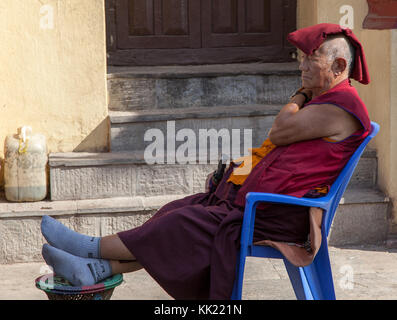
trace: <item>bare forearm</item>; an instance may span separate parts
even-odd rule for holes
[[[288,121],[293,115],[297,113],[304,104],[305,98],[303,95],[297,95],[292,97],[288,104],[283,107],[276,118],[271,129],[269,133],[269,137],[272,142],[276,145],[280,145],[287,144],[284,141],[285,135],[284,137],[285,132],[284,128],[288,127]]]

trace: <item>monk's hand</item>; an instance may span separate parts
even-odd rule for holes
[[[312,99],[312,95],[313,95],[311,90],[301,87],[303,88],[298,89],[295,94],[291,97],[290,102],[290,103],[295,104],[298,106],[298,110],[301,108]]]
[[[211,188],[212,184],[212,180],[214,173],[215,172],[213,172],[209,174],[206,179],[205,184],[205,192],[209,192]]]
[[[306,94],[310,102],[312,99],[313,94],[312,91],[310,89],[302,88],[299,90],[298,91],[303,93]]]

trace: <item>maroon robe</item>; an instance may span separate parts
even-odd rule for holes
[[[214,193],[201,193],[168,203],[164,206],[150,219],[141,226],[118,234],[121,240],[151,276],[175,299],[230,299],[235,275],[237,255],[239,244],[244,209],[232,204],[240,187],[226,181],[233,170],[230,166]],[[307,208],[291,206],[279,206],[273,205],[274,209],[269,208],[264,212],[258,210],[256,216],[254,241],[259,241],[265,239],[303,243],[306,239],[309,231],[308,212]]]
[[[362,129],[342,141],[334,143],[322,138],[294,143],[290,145],[277,147],[264,158],[252,171],[240,190],[235,201],[236,205],[243,206],[247,192],[263,192],[283,194],[301,197],[311,190],[320,187],[331,185],[359,145],[369,133],[371,125],[367,110],[363,102],[349,80],[345,80],[327,92],[317,97],[304,106],[317,105],[320,109],[322,104],[331,104],[343,109],[357,118],[362,125]]]
[[[369,132],[370,123],[365,106],[347,79],[328,92],[314,99],[308,104],[317,104],[321,109],[321,104],[329,103],[341,108],[357,117],[362,124],[363,129],[342,141],[334,143],[321,139],[295,143],[284,147],[277,147],[258,164],[241,187],[226,182],[233,168],[230,167],[214,193],[201,193],[171,202],[160,209],[154,216],[141,226],[118,234],[121,240],[151,276],[175,299],[230,299],[233,287],[246,194],[252,191],[281,193],[301,197],[316,187],[331,185],[345,164],[358,146]],[[309,221],[308,208],[282,205],[264,205],[258,208],[255,221],[254,242],[266,239],[278,241],[303,243],[307,238],[309,231]]]

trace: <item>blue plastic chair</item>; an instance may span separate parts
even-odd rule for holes
[[[245,261],[247,256],[283,259],[287,271],[297,299],[302,300],[336,300],[328,251],[327,239],[336,210],[355,169],[364,150],[371,139],[376,136],[379,130],[379,126],[376,122],[371,122],[372,129],[370,133],[355,152],[331,187],[329,192],[326,196],[319,198],[299,198],[291,196],[267,193],[248,193],[246,197],[246,203],[241,235],[241,244],[235,282],[232,296],[232,300],[241,300]],[[309,265],[305,267],[297,267],[293,265],[277,250],[269,246],[253,245],[253,235],[256,207],[261,202],[268,202],[272,203],[297,205],[311,207],[323,208],[323,215],[321,231],[322,235],[322,242],[319,250],[313,262]]]

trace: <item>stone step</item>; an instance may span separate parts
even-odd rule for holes
[[[207,175],[216,169],[218,163],[213,164],[209,163],[163,164],[148,165],[145,160],[143,152],[136,152],[132,153],[55,153],[49,155],[50,177],[50,190],[51,200],[75,200],[120,197],[177,195],[182,194],[192,194],[204,191],[204,185]],[[377,166],[376,152],[371,149],[366,149],[360,161],[348,187],[361,187],[372,188],[376,186]]]
[[[235,147],[242,153],[253,146],[260,146],[268,134],[274,120],[282,107],[281,105],[243,105],[241,106],[222,106],[203,108],[188,108],[177,110],[170,109],[151,111],[120,112],[114,111],[109,112],[111,126],[110,133],[110,148],[112,152],[122,152],[143,151],[154,142],[160,143],[164,140],[165,153],[174,152],[181,145],[186,145],[186,142],[195,144],[197,152],[201,146],[205,151],[204,142],[208,148],[217,149],[221,152],[222,141],[231,141],[226,146],[230,148]],[[229,140],[216,139],[220,135]],[[215,138],[212,143],[208,137]],[[170,140],[172,144],[168,146]]]
[[[50,194],[51,200],[73,200],[107,198],[117,197],[156,196],[187,194],[203,192],[205,179],[208,174],[216,169],[217,165],[213,164],[197,164],[147,165],[142,153],[111,153],[97,154],[72,153],[68,154],[50,154],[49,160],[50,170]]]
[[[108,78],[109,110],[118,111],[131,111],[147,109],[179,108],[209,106],[223,106],[253,104],[284,104],[292,94],[301,86],[300,73],[297,62],[290,63],[262,63],[219,65],[185,66],[131,67],[108,67]]]
[[[50,215],[55,217],[70,228],[85,234],[95,236],[104,236],[112,234],[139,226],[152,216],[156,211],[168,202],[184,197],[187,194],[171,195],[162,196],[147,196],[121,197],[85,200],[52,201],[48,200],[30,203],[14,203],[8,202],[2,197],[0,201],[0,264],[42,261],[41,252],[42,245],[45,241],[40,232],[40,224],[42,215]],[[380,192],[374,189],[364,189],[354,188],[346,192],[336,214],[329,238],[329,243],[334,246],[352,244],[350,245],[379,244],[385,242],[387,236],[388,224],[387,219],[388,215],[389,199]]]
[[[389,227],[389,213],[391,204],[390,199],[379,190],[375,188],[364,188],[355,186],[347,189],[340,203],[332,224],[328,240],[330,245],[334,246],[359,245],[381,243],[386,243]]]

